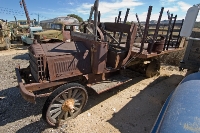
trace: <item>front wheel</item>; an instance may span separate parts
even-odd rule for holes
[[[60,122],[62,121],[66,121],[72,118],[75,118],[82,110],[86,104],[88,97],[85,87],[77,83],[70,83],[59,87],[48,97],[45,103],[42,111],[42,115],[43,117],[47,122],[48,123],[53,126],[59,126]]]

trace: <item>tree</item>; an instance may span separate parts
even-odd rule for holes
[[[77,19],[78,19],[79,22],[83,22],[83,19],[79,16],[74,14],[70,14],[66,16],[68,16],[73,17]]]
[[[125,23],[131,25],[131,22],[128,21]]]

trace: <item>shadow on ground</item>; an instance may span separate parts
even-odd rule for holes
[[[39,130],[41,131],[47,128],[48,126],[42,119],[32,124],[31,121],[23,121],[23,119],[27,117],[40,115],[42,110],[43,105],[45,101],[45,98],[42,98],[37,100],[37,104],[33,104],[25,101],[22,97],[20,93],[18,88],[14,87],[4,90],[0,91],[0,96],[6,98],[1,99],[0,102],[0,123],[0,127],[13,122],[19,121],[19,123],[31,123],[24,131],[26,130],[26,133],[30,127],[30,129],[32,129],[31,127],[32,125],[36,125],[32,131],[37,130]],[[6,133],[6,131],[8,129],[4,129]],[[37,126],[37,129],[36,128]]]
[[[29,60],[29,56],[28,53],[24,53],[26,54],[20,54],[13,57],[12,59],[18,59],[25,60]]]
[[[150,132],[153,125],[162,106],[169,95],[176,87],[181,80],[182,80],[183,76],[179,75],[171,75],[173,76],[167,77],[168,76],[160,77],[150,84],[145,88],[141,90],[139,94],[133,97],[131,97],[132,99],[128,104],[124,105],[124,107],[116,113],[113,116],[108,122],[116,128],[122,133],[133,132]],[[141,128],[141,124],[142,126],[144,128]],[[153,124],[148,124],[151,123]]]

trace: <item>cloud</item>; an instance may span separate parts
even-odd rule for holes
[[[174,2],[178,0],[176,0],[168,0],[168,2]]]
[[[111,15],[106,17],[102,17],[101,20],[103,22],[114,22],[115,18],[116,16],[117,18],[117,14],[115,15]],[[132,21],[137,22],[136,16],[135,13],[131,12],[130,12],[128,16],[128,17],[127,21],[131,22]],[[142,21],[146,21],[147,13],[148,12],[141,12],[143,13],[138,13],[138,15],[140,22]],[[158,20],[160,13],[159,15],[159,11],[158,13],[153,13],[152,11],[151,15],[150,20]],[[165,14],[163,13],[161,21],[162,20],[167,20],[168,18],[167,14]],[[123,21],[125,14],[126,13],[122,13],[121,18],[122,18],[122,22]]]
[[[179,11],[179,10],[178,6],[172,6],[174,7],[170,7],[164,8],[164,11],[168,11],[169,9],[169,12],[174,12]]]
[[[74,5],[74,3],[72,2],[70,2],[67,4]]]
[[[139,6],[145,4],[136,0],[124,0],[118,1],[120,0],[116,0],[112,2],[107,2],[103,1],[99,3],[99,9],[101,12],[101,14],[110,13],[116,12],[117,10],[117,12],[122,9],[131,8],[133,8],[137,6]],[[89,13],[91,9],[91,6],[93,6],[93,4],[85,3],[84,2],[81,6],[76,9],[78,13],[86,14],[90,14]]]
[[[163,6],[170,5],[177,1],[178,0],[160,0],[160,4]]]
[[[189,4],[182,1],[177,2],[178,5],[182,11],[187,11],[192,5]]]
[[[58,0],[57,3],[59,6],[65,6],[74,5],[78,3],[78,1],[76,0]]]

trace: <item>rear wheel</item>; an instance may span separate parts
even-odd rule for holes
[[[146,77],[148,77],[149,78],[160,74],[160,61],[157,59],[153,59],[147,66],[146,73]]]
[[[59,126],[60,124],[60,122],[68,120],[72,118],[75,118],[81,112],[85,105],[87,101],[88,97],[86,89],[81,85],[77,83],[70,83],[59,87],[48,97],[45,103],[42,111],[42,115],[43,117],[50,125],[55,126]]]

